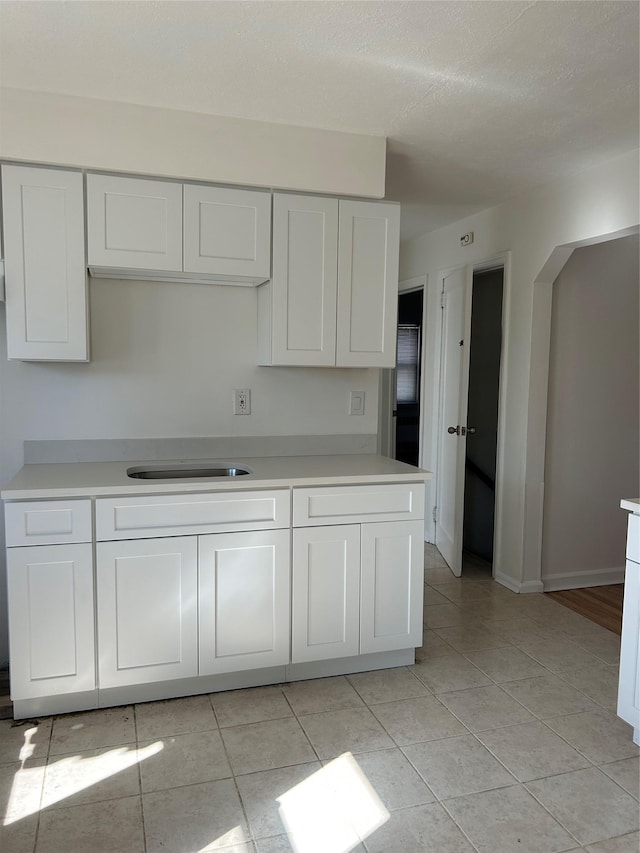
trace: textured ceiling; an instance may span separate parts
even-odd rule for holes
[[[541,183],[638,147],[639,4],[635,2],[576,0],[537,2],[514,0],[339,2],[154,2],[17,1],[2,0],[0,7],[0,80],[2,85],[261,120],[388,136],[387,197],[403,202],[403,237],[432,229]]]

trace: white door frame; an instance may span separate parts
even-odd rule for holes
[[[504,510],[502,482],[504,469],[506,430],[506,381],[508,373],[509,336],[511,301],[511,252],[506,252],[466,266],[470,278],[475,273],[503,267],[502,334],[499,383],[496,470],[493,577],[504,585],[516,591],[513,580],[505,574],[502,567]],[[434,378],[437,385],[433,418],[433,435],[432,458],[435,462],[432,495],[437,495],[438,491],[437,481],[439,474],[437,467],[439,455],[440,431],[441,392],[440,381],[441,372],[442,316],[436,327]],[[441,293],[443,279],[453,271],[460,269],[460,265],[438,271],[438,292]],[[435,520],[431,520],[431,532],[430,541],[435,541]]]

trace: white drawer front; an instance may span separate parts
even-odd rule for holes
[[[92,541],[91,506],[90,500],[80,500],[64,501],[38,501],[5,503],[6,543],[8,547],[35,545],[83,543]]]
[[[290,499],[288,490],[260,491],[248,492],[105,499],[97,499],[96,504],[96,519],[97,541],[200,534],[208,533],[284,528],[290,525]]]
[[[628,522],[627,547],[626,555],[627,559],[640,564],[640,515],[630,514]]]
[[[294,517],[294,527],[367,522],[375,521],[415,520],[424,518],[424,483],[416,484],[391,484],[294,489],[293,509]]]

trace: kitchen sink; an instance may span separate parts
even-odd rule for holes
[[[251,469],[226,463],[177,463],[173,464],[163,464],[131,467],[126,470],[129,478],[158,480],[173,479],[193,479],[197,478],[206,479],[224,477],[236,477],[253,473]]]

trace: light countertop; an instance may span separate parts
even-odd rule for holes
[[[245,457],[241,458],[164,460],[167,464],[186,462],[200,465],[220,463],[249,467],[253,473],[236,478],[217,477],[206,479],[139,480],[127,477],[127,468],[144,466],[147,461],[26,464],[2,491],[0,496],[5,500],[14,500],[175,493],[184,493],[303,486],[404,482],[418,482],[431,479],[431,473],[407,464],[374,454],[346,454],[330,456],[315,456]],[[158,468],[161,461],[156,459],[147,463]]]
[[[621,507],[632,512],[633,513],[640,514],[640,498],[634,498],[630,499],[625,499],[621,500]]]

